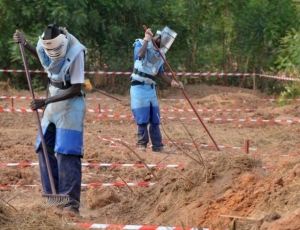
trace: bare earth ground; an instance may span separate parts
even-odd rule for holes
[[[149,149],[144,153],[134,152],[134,145],[136,138],[136,126],[133,119],[128,117],[120,117],[116,115],[131,115],[128,96],[119,97],[123,102],[116,101],[96,92],[87,94],[87,108],[96,110],[100,107],[103,111],[99,118],[97,112],[87,112],[85,123],[85,155],[82,162],[94,164],[83,165],[83,184],[88,184],[82,188],[81,218],[67,219],[68,222],[126,225],[175,226],[182,227],[204,227],[214,229],[263,229],[267,230],[300,229],[300,198],[299,191],[300,187],[299,138],[300,124],[296,122],[300,117],[299,105],[297,101],[281,107],[265,99],[266,95],[240,88],[201,85],[186,87],[185,91],[202,119],[203,124],[197,119],[193,120],[184,118],[196,118],[195,112],[186,111],[192,108],[186,100],[169,100],[183,98],[182,92],[172,89],[163,92],[160,97],[168,100],[159,100],[163,118],[161,129],[168,154],[154,153]],[[67,220],[39,207],[42,201],[38,166],[7,166],[7,163],[37,162],[37,156],[34,151],[35,139],[38,131],[35,118],[33,113],[9,112],[0,112],[0,223],[1,229],[66,229],[71,226],[59,225],[54,227],[53,223]],[[30,100],[15,98],[13,108],[29,108]],[[1,95],[17,95],[30,96],[28,91],[19,92],[0,88]],[[0,98],[0,107],[11,109],[12,105],[11,100]],[[122,164],[155,164],[150,167],[127,167]],[[130,186],[138,182],[155,183],[148,186]],[[118,166],[100,166],[99,163],[120,163]],[[249,154],[245,153],[245,140],[249,140]],[[184,167],[166,167],[166,166],[182,164]],[[19,185],[19,187],[6,187],[2,185]],[[283,119],[296,120],[289,124]],[[214,147],[214,141],[219,147],[220,152]],[[35,96],[45,96],[44,92]],[[247,118],[254,119],[245,121],[241,120]],[[73,226],[72,230],[80,227]],[[22,185],[35,185],[30,187]]]

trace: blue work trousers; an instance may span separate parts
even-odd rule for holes
[[[47,128],[47,130],[44,137],[47,148],[48,156],[53,179],[57,195],[58,194],[65,195],[69,195],[70,201],[62,208],[75,212],[79,212],[80,200],[81,188],[82,172],[81,157],[76,155],[54,154],[55,136],[55,129],[52,128],[50,132]],[[43,190],[45,194],[53,194],[51,187],[50,181],[44,154],[43,150],[41,145],[38,151],[40,172]]]
[[[163,147],[162,140],[162,136],[160,131],[159,124],[151,124],[150,122],[148,131],[148,124],[138,124],[138,140],[137,145],[141,145],[146,147],[149,141],[149,134],[152,144],[152,150],[157,151],[158,151]]]

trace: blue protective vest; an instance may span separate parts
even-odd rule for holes
[[[43,132],[44,133],[50,123],[54,123],[56,127],[55,149],[55,153],[75,155],[83,156],[83,123],[85,115],[86,105],[84,97],[77,96],[69,99],[48,104],[45,108],[41,124]],[[49,78],[55,81],[62,82],[70,81],[70,76],[68,72],[68,69],[80,52],[85,52],[86,48],[71,34],[67,33],[67,37],[69,42],[66,54],[64,58],[54,59],[49,58],[45,52],[40,42],[37,45],[37,52],[41,63],[47,72]],[[51,85],[49,88],[50,96],[56,95],[62,92],[63,90]],[[36,152],[38,150],[41,140],[39,135],[36,144]]]
[[[155,76],[158,72],[159,68],[163,65],[164,61],[157,50],[156,49],[152,42],[148,42],[147,50],[146,53],[145,58],[139,60],[139,59],[135,60],[134,64],[134,68],[141,72]],[[154,81],[149,78],[142,77],[138,75],[133,73],[131,76],[131,80],[136,80],[142,82],[144,82],[144,84],[156,84],[155,81]],[[135,43],[132,45],[135,47],[137,43],[141,43],[143,46],[144,40],[140,39],[136,39]],[[162,51],[162,54],[165,59],[165,55]]]
[[[48,77],[55,81],[61,81],[65,82],[68,80],[70,80],[70,76],[68,76],[67,72],[71,64],[77,56],[82,51],[86,52],[87,49],[72,35],[69,33],[67,33],[68,45],[67,51],[65,57],[63,58],[56,59],[52,59],[48,56],[44,50],[40,41],[38,41],[37,48],[38,57],[39,57],[41,63],[48,75]]]

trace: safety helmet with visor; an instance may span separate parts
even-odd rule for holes
[[[169,28],[169,27],[166,26],[162,29],[164,30],[157,30],[156,35],[160,35],[161,36],[160,41],[160,50],[165,53],[169,50],[177,35],[177,33]]]
[[[44,50],[50,58],[54,59],[63,58],[65,55],[67,50],[68,44],[68,40],[66,35],[60,30],[58,26],[54,24],[49,24],[43,34],[39,38],[40,41]]]

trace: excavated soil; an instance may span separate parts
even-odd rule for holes
[[[185,87],[185,91],[194,107],[198,111],[199,119],[188,102],[180,91],[169,89],[159,94],[162,120],[161,129],[167,153],[153,153],[149,147],[146,153],[136,152],[134,146],[137,128],[131,114],[128,96],[113,95],[123,100],[120,102],[97,92],[86,94],[88,112],[85,121],[83,171],[80,217],[74,218],[59,217],[53,209],[40,207],[43,202],[38,166],[34,163],[38,161],[34,148],[35,140],[38,130],[34,113],[27,110],[13,112],[13,109],[29,109],[30,99],[0,99],[0,167],[0,229],[77,229],[89,226],[88,223],[126,225],[169,226],[186,228],[190,227],[218,229],[260,229],[269,230],[300,229],[300,198],[299,191],[300,187],[299,108],[300,102],[294,101],[284,106],[280,106],[260,93],[240,88],[198,85]],[[0,88],[1,95],[12,96],[30,96],[28,91],[17,92],[7,88]],[[83,223],[71,226],[66,223]],[[14,167],[8,163],[20,163]],[[44,92],[35,95],[44,96]]]

